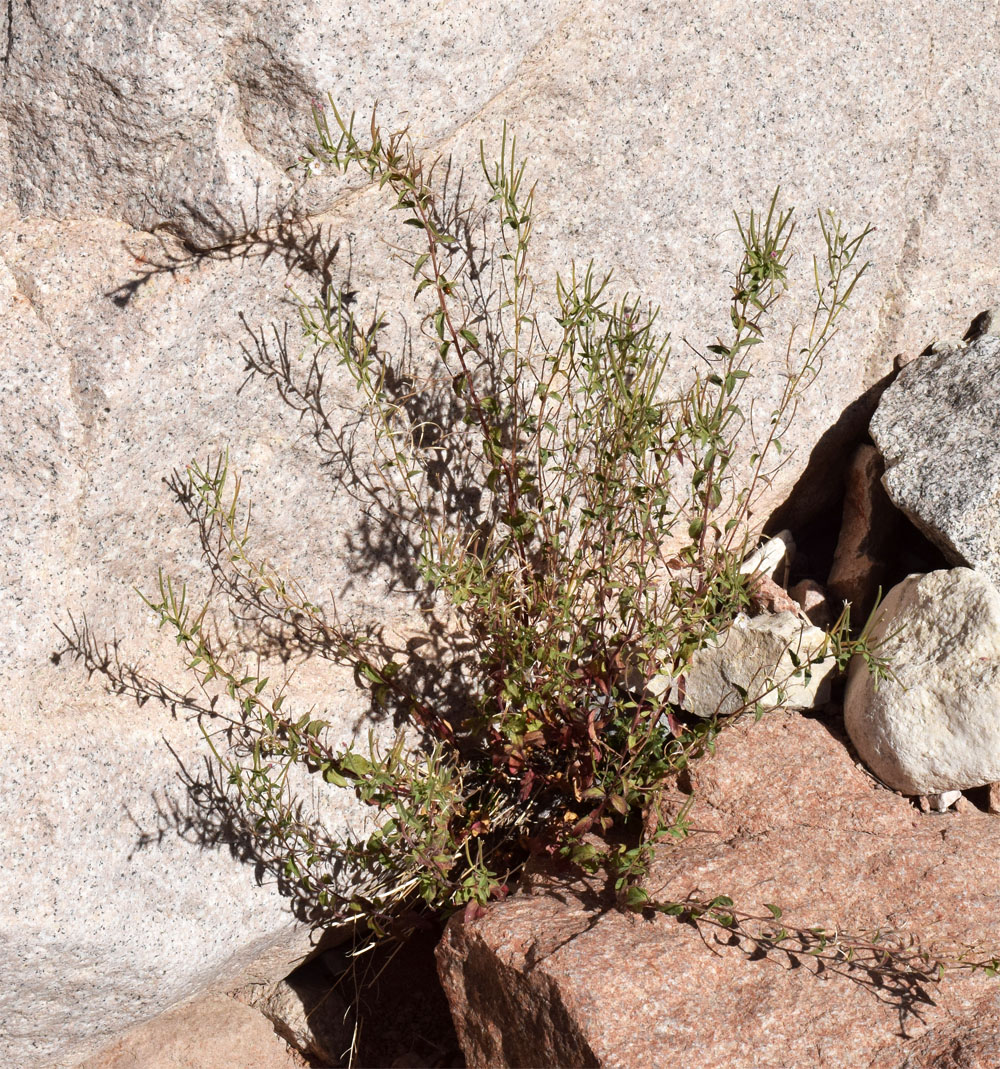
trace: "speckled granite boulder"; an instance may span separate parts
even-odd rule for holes
[[[1000,89],[988,73],[1000,41],[989,18],[969,37],[966,6],[947,0],[900,23],[883,4],[867,0],[843,6],[821,24],[793,0],[746,13],[727,0],[700,3],[696,18],[682,5],[519,0],[483,10],[434,3],[228,0],[119,3],[66,0],[0,12],[4,91],[0,96],[0,195],[22,214],[81,217],[97,213],[147,228],[160,223],[202,245],[220,247],[261,226],[293,192],[286,170],[311,130],[310,101],[329,92],[362,115],[379,99],[389,126],[409,123],[419,143],[461,167],[476,167],[480,136],[492,143],[508,118],[541,181],[536,204],[536,267],[548,281],[574,257],[614,269],[621,292],[643,293],[662,306],[662,327],[698,348],[724,330],[726,281],[739,240],[727,222],[734,207],[763,206],[777,182],[800,213],[802,300],[810,287],[809,257],[821,244],[814,210],[829,206],[845,214],[854,228],[869,219],[878,225],[864,253],[875,262],[827,355],[828,369],[802,404],[784,446],[802,446],[778,475],[774,495],[759,503],[761,517],[785,497],[811,459],[814,476],[800,487],[799,505],[807,511],[837,498],[839,452],[870,418],[868,390],[889,372],[895,352],[922,349],[928,336],[945,336],[1000,291],[1000,237],[978,220],[1000,216],[1000,192],[989,179],[997,153],[983,133],[1000,107]],[[342,183],[325,177],[299,199],[307,210],[355,205]],[[766,413],[785,383],[781,344],[759,384],[759,411]],[[677,376],[688,374],[696,358],[677,344]]]
[[[1000,1051],[1000,998],[994,978],[957,973],[924,987],[850,968],[818,970],[809,956],[761,958],[728,943],[729,932],[694,929],[662,914],[649,918],[617,912],[602,898],[603,882],[536,876],[529,890],[490,906],[479,919],[452,918],[438,951],[439,968],[468,1064],[479,1069],[524,1065],[599,1066],[615,1069],[683,1065],[692,1069],[856,1069],[859,1065],[888,1069],[991,1069]],[[922,815],[905,799],[880,787],[856,766],[835,724],[778,710],[756,724],[744,721],[721,734],[715,756],[691,769],[693,836],[658,853],[647,887],[659,899],[729,894],[739,908],[767,915],[764,903],[779,904],[786,925],[838,927],[852,931],[901,928],[935,942],[998,949],[995,908],[1000,825],[985,813]]]
[[[984,18],[970,37],[966,6],[949,2],[905,20],[874,0],[839,6],[822,25],[794,0],[746,11],[725,0],[689,6],[521,1],[483,9],[437,3],[227,0],[121,3],[37,0],[0,5],[0,392],[4,434],[0,440],[0,730],[9,773],[0,805],[0,934],[3,938],[0,1059],[43,1066],[84,1056],[114,1034],[217,981],[237,980],[257,954],[272,947],[288,969],[306,936],[291,929],[285,901],[201,821],[167,743],[188,770],[198,770],[204,752],[173,643],[139,607],[133,585],[150,586],[158,565],[193,576],[200,556],[195,533],[165,483],[174,468],[227,446],[256,498],[260,549],[324,600],[333,592],[347,615],[404,623],[411,605],[390,592],[400,564],[382,530],[362,527],[335,449],[355,399],[347,380],[328,369],[319,408],[307,388],[284,286],[349,285],[390,311],[386,352],[421,321],[387,245],[400,237],[373,195],[325,178],[299,195],[300,207],[331,212],[300,228],[274,216],[295,188],[285,169],[310,129],[309,98],[327,91],[362,114],[379,98],[388,124],[410,122],[419,143],[474,171],[481,137],[492,143],[508,117],[539,181],[535,220],[539,296],[573,257],[615,269],[619,288],[663,304],[662,328],[701,347],[726,326],[726,282],[738,247],[730,209],[764,205],[775,183],[800,210],[801,266],[820,241],[812,210],[830,204],[855,227],[872,218],[871,271],[783,445],[795,451],[758,507],[761,518],[799,482],[802,509],[815,509],[839,493],[830,463],[870,416],[870,395],[898,352],[918,350],[1000,292],[1000,234],[981,220],[1000,217],[994,142],[983,136],[1000,108],[1000,83],[992,76],[998,29]],[[313,659],[297,666],[296,693],[328,713],[345,736],[368,725],[351,677]],[[786,382],[782,332],[754,384],[756,407],[766,413]],[[256,345],[292,323],[286,364]],[[676,345],[676,383],[686,380],[696,359]]]
[[[876,687],[860,658],[851,663],[845,701],[845,725],[860,756],[887,785],[910,795],[928,795],[979,786],[1000,780],[1000,593],[986,577],[969,569],[961,568],[911,576],[892,589],[880,608],[873,637],[885,639],[880,651],[889,661],[895,678],[884,680]]]
[[[378,3],[355,7],[332,0],[210,0],[194,3],[189,0],[64,0],[57,5],[37,3],[9,8],[0,112],[13,151],[7,161],[7,189],[22,211],[35,215],[109,215],[147,229],[164,221],[200,246],[217,247],[241,228],[253,228],[292,198],[298,184],[287,172],[313,129],[309,104],[333,90],[338,100],[365,105],[380,98],[395,121],[410,122],[431,142],[452,132],[513,83],[519,67],[572,9],[566,0],[501,5],[486,19],[477,7],[431,3]],[[342,195],[343,183],[327,183],[312,190],[306,201]]]
[[[330,474],[334,447],[280,392],[289,382],[250,373],[241,345],[262,360],[238,314],[260,326],[288,314],[282,293],[289,269],[281,258],[249,245],[246,257],[199,260],[119,223],[95,220],[11,223],[0,235],[0,393],[4,433],[0,439],[0,747],[4,755],[4,787],[0,797],[0,1064],[25,1067],[69,1064],[109,1043],[117,1033],[207,988],[286,976],[310,947],[311,935],[276,884],[274,872],[229,822],[230,813],[208,787],[207,748],[194,717],[207,707],[167,630],[161,631],[133,588],[154,592],[158,565],[191,582],[190,597],[200,599],[208,586],[198,534],[168,483],[174,470],[225,446],[255,503],[255,546],[327,604],[336,596],[345,613],[364,619],[404,619],[407,602],[390,591],[391,569],[349,545],[363,542],[357,505]],[[251,621],[244,635],[248,651],[262,650],[273,681],[297,665],[288,707],[325,713],[342,739],[366,724],[367,704],[347,672],[293,647],[290,664],[256,635]],[[358,817],[349,792],[331,791],[323,803],[331,831]],[[352,392],[331,373],[325,394],[334,430]]]
[[[1000,450],[996,449],[1000,430],[1000,335],[986,334],[965,347],[926,355],[906,366],[885,393],[871,422],[871,434],[885,461],[884,484],[892,501],[941,549],[953,564],[964,564],[982,571],[995,583],[1000,583]]]

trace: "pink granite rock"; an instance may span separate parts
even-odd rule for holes
[[[661,915],[642,917],[610,909],[597,880],[537,878],[523,891],[473,920],[454,917],[438,950],[440,970],[469,1066],[685,1066],[689,1069],[782,1069],[790,1067],[909,1069],[994,1067],[1000,1044],[1000,987],[981,973],[948,973],[940,983],[922,984],[858,968],[818,969],[814,959],[774,953],[760,957],[728,942],[723,929],[696,928]],[[715,757],[692,771],[694,833],[683,844],[660,851],[647,886],[658,900],[729,894],[741,909],[764,912],[766,902],[781,906],[783,924],[858,931],[889,928],[913,933],[934,944],[999,944],[995,922],[996,871],[1000,858],[1000,827],[983,813],[921,815],[908,801],[881,787],[856,766],[837,725],[777,711],[756,725],[747,720],[722,735]]]
[[[752,609],[763,613],[798,612],[799,606],[791,597],[787,591],[767,575],[758,575],[753,580],[750,596]]]
[[[309,1064],[275,1033],[270,1021],[258,1010],[216,992],[168,1012],[127,1032],[102,1053],[84,1062],[80,1069],[213,1069],[298,1069]]]

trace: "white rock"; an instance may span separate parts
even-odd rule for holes
[[[746,556],[740,567],[740,574],[762,574],[782,584],[786,567],[791,562],[795,553],[795,542],[791,531],[785,530],[767,541],[756,550]]]
[[[851,663],[845,701],[845,726],[859,754],[872,771],[890,787],[910,795],[934,795],[1000,781],[1000,593],[986,577],[965,567],[911,576],[892,589],[881,605],[873,637],[885,639],[879,653],[887,658],[895,678],[883,680],[876,688],[860,657]]]
[[[793,663],[793,655],[803,662],[821,646],[827,636],[819,629],[802,623],[792,612],[750,618],[741,613],[715,644],[696,652],[685,672],[671,684],[670,700],[692,714],[702,717],[735,712],[747,701],[760,703],[763,708],[784,707],[794,709],[813,708],[827,701],[836,664],[832,657],[814,665],[807,675]],[[780,702],[779,687],[785,694]]]
[[[937,339],[928,346],[926,352],[927,355],[941,355],[947,353],[955,352],[967,348],[967,342],[963,339],[955,337]]]
[[[935,795],[927,796],[929,805],[932,810],[936,812],[945,812],[963,797],[961,790],[954,790]]]

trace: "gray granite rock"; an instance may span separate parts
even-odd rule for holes
[[[520,66],[572,8],[565,0],[503,5],[486,16],[476,7],[430,3],[346,5],[332,0],[211,0],[207,2],[143,0],[124,6],[116,0],[73,0],[57,5],[38,3],[9,9],[4,63],[5,87],[0,108],[10,142],[18,146],[9,165],[8,189],[22,212],[33,214],[106,214],[146,228],[164,222],[201,246],[218,246],[240,228],[252,227],[294,196],[298,182],[286,173],[313,131],[310,105],[328,92],[363,107],[382,99],[391,123],[411,123],[429,142],[450,134],[516,81]],[[344,185],[328,183],[310,192],[307,203],[342,195]]]
[[[1000,780],[1000,593],[983,574],[963,568],[910,576],[891,590],[879,609],[873,638],[883,642],[879,652],[887,658],[894,676],[875,685],[861,658],[852,660],[845,697],[845,726],[864,763],[888,786],[910,795],[932,795],[985,785]]]
[[[574,257],[615,268],[621,291],[645,294],[663,307],[661,323],[677,339],[677,376],[683,378],[697,361],[679,340],[702,346],[724,327],[725,277],[737,246],[730,210],[763,204],[779,180],[789,203],[799,206],[803,302],[810,283],[808,259],[820,238],[814,210],[831,205],[857,226],[869,219],[878,225],[866,252],[875,264],[827,357],[829,369],[803,403],[784,445],[802,447],[778,474],[775,492],[759,504],[761,518],[788,494],[811,457],[818,474],[798,496],[803,509],[816,509],[837,497],[834,463],[871,414],[861,396],[889,370],[896,351],[921,351],[928,336],[945,336],[1000,289],[1000,237],[979,221],[1000,215],[1000,193],[989,180],[996,149],[982,134],[1000,105],[1000,89],[989,74],[1000,31],[986,18],[969,37],[967,7],[950,0],[900,23],[884,5],[866,0],[844,7],[821,25],[792,0],[747,12],[727,0],[700,4],[696,18],[681,6],[519,1],[482,10],[429,2],[342,5],[331,0],[220,0],[120,5],[71,1],[12,8],[3,47],[5,86],[0,105],[0,193],[21,215],[108,216],[147,228],[160,223],[203,245],[221,246],[266,221],[292,191],[286,170],[310,132],[310,100],[327,92],[362,115],[379,99],[387,126],[409,123],[419,144],[474,169],[481,136],[491,145],[508,118],[539,179],[535,265],[548,281]],[[784,383],[781,347],[763,362],[757,408],[766,415]],[[355,205],[344,184],[325,178],[303,194],[307,210]]]
[[[871,434],[886,463],[883,482],[892,501],[941,549],[953,564],[972,566],[1000,584],[1000,453],[995,446],[1000,435],[1000,337],[984,334],[965,348],[927,354],[905,367],[883,396],[871,424]]]
[[[741,613],[729,628],[719,636],[718,642],[696,652],[684,674],[673,682],[659,676],[650,683],[651,694],[670,684],[670,700],[696,716],[705,717],[736,712],[748,701],[769,709],[780,706],[793,709],[810,709],[828,702],[836,664],[832,657],[815,664],[808,673],[797,665],[818,652],[827,637],[819,628],[804,623],[791,611],[749,618]]]

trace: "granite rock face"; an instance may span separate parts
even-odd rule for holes
[[[462,5],[372,3],[361,9],[329,0],[141,1],[123,6],[114,0],[63,0],[11,6],[6,19],[5,87],[0,112],[11,147],[5,186],[23,214],[71,216],[104,215],[147,229],[163,223],[201,247],[216,247],[240,229],[252,229],[294,199],[299,182],[286,172],[314,131],[309,106],[332,90],[337,101],[364,106],[377,99],[389,102],[395,121],[411,122],[429,142],[451,133],[509,87],[536,44],[550,35],[571,6],[562,0],[506,5],[488,18]],[[327,184],[325,201],[343,194]]]
[[[981,974],[952,974],[925,989],[851,969],[818,971],[808,956],[759,958],[728,942],[727,932],[694,929],[662,915],[649,920],[610,909],[597,882],[560,880],[549,875],[473,920],[453,918],[438,952],[439,968],[469,1065],[687,1066],[696,1069],[775,1069],[806,1065],[820,1069],[930,1069],[942,1066],[989,1069],[1000,1046],[996,983]],[[996,946],[993,898],[1000,851],[1000,829],[986,813],[922,815],[904,799],[878,786],[855,765],[835,725],[778,710],[755,725],[746,720],[721,735],[715,756],[692,769],[694,835],[658,855],[647,888],[661,901],[729,894],[740,909],[767,914],[763,903],[779,904],[784,925],[834,927],[856,932],[883,927],[920,934],[926,942]]]
[[[871,422],[870,432],[885,461],[884,485],[892,501],[957,565],[966,565],[981,571],[995,583],[1000,582],[1000,458],[996,445],[1000,424],[1000,336],[985,334],[964,348],[928,354],[906,366],[885,393]]]
[[[159,565],[192,583],[193,600],[208,590],[195,528],[168,483],[174,470],[226,448],[255,500],[259,551],[347,617],[409,627],[408,549],[365,522],[342,446],[357,402],[346,375],[299,358],[295,311],[283,287],[345,286],[392,313],[381,345],[389,353],[416,335],[422,312],[388,247],[400,237],[375,196],[327,176],[300,190],[286,170],[310,135],[310,99],[326,92],[364,117],[377,97],[389,126],[409,122],[418,143],[473,179],[481,136],[494,145],[505,117],[518,132],[537,178],[535,265],[541,294],[573,257],[615,269],[618,288],[663,304],[662,328],[699,346],[725,328],[728,278],[738,247],[730,209],[764,205],[777,182],[800,211],[801,264],[820,240],[812,210],[830,204],[852,224],[878,223],[867,253],[876,263],[783,444],[796,450],[758,509],[762,519],[812,464],[822,470],[869,417],[867,393],[889,370],[894,352],[917,351],[1000,291],[1000,235],[980,220],[1000,216],[993,141],[982,136],[1000,107],[993,61],[1000,31],[985,17],[969,38],[967,5],[946,3],[901,22],[875,0],[841,6],[818,26],[793,0],[747,12],[725,0],[699,5],[696,17],[683,5],[519,3],[488,12],[461,5],[240,0],[119,3],[67,0],[0,5],[0,479],[0,726],[9,774],[0,807],[1,1019],[9,1023],[0,1058],[17,1065],[67,1064],[103,1047],[115,1034],[215,984],[285,976],[308,943],[273,883],[255,884],[255,859],[240,854],[189,788],[200,777],[205,748],[193,716],[201,708],[172,642],[140,604],[133,588],[151,589]],[[295,670],[295,696],[327,716],[344,739],[366,729],[368,709],[348,674],[302,651],[248,646]],[[784,333],[753,384],[764,413],[784,386]],[[812,478],[803,508],[815,509],[837,494],[836,479]],[[676,345],[676,383],[697,361]],[[333,828],[350,818],[344,800],[331,798]]]
[[[805,262],[819,236],[813,210],[830,205],[858,224],[877,222],[866,253],[876,264],[827,359],[831,367],[801,406],[787,446],[803,446],[779,476],[777,492],[760,511],[781,501],[822,439],[814,464],[828,464],[871,414],[859,402],[832,435],[829,424],[890,370],[893,354],[954,331],[954,315],[983,306],[1000,285],[998,237],[975,221],[998,214],[1000,195],[987,180],[995,150],[980,136],[1000,102],[990,71],[998,31],[987,18],[970,44],[963,5],[952,18],[946,2],[899,25],[880,4],[867,0],[824,20],[822,29],[792,0],[758,11],[740,28],[731,0],[701,4],[696,19],[678,7],[652,8],[635,0],[622,5],[517,2],[487,13],[428,2],[342,5],[329,0],[138,3],[123,14],[112,0],[39,2],[0,15],[5,84],[0,100],[0,193],[21,216],[110,217],[146,229],[160,225],[201,246],[216,248],[268,223],[291,197],[305,210],[354,207],[350,185],[326,177],[295,196],[296,178],[285,172],[311,133],[310,103],[330,90],[338,104],[365,117],[375,99],[383,102],[387,126],[409,123],[419,144],[474,170],[481,136],[494,143],[504,117],[517,129],[538,177],[536,268],[549,280],[574,257],[615,268],[621,291],[646,294],[663,306],[662,327],[699,346],[724,328],[726,282],[738,241],[722,224],[734,207],[761,206],[779,180],[800,212]],[[782,360],[773,360],[760,387],[762,412],[784,385]],[[816,479],[810,492],[814,504],[837,497],[836,479]],[[953,270],[957,249],[976,270],[960,278]],[[695,363],[678,343],[678,375]]]
[[[881,681],[876,688],[861,659],[852,660],[845,699],[845,725],[860,756],[887,785],[910,795],[928,795],[980,786],[1000,780],[1000,593],[983,574],[961,568],[911,576],[892,589],[880,608],[872,637],[885,640],[879,652],[889,660],[895,678]]]
[[[360,515],[337,477],[332,434],[346,421],[348,390],[331,372],[323,397],[336,414],[317,442],[312,412],[258,349],[238,313],[259,328],[288,315],[282,285],[293,275],[276,245],[245,246],[245,256],[199,259],[119,223],[93,219],[71,223],[12,221],[0,236],[0,303],[3,313],[0,529],[0,724],[7,777],[0,803],[0,970],[6,980],[0,993],[0,1063],[19,1066],[68,1064],[105,1046],[118,1033],[209,987],[285,977],[310,948],[310,933],[253,845],[240,838],[206,766],[207,748],[195,718],[209,709],[173,644],[134,589],[155,593],[158,566],[189,584],[192,603],[206,596],[210,582],[196,527],[170,484],[174,472],[225,447],[255,502],[255,550],[304,583],[324,605],[336,598],[350,616],[404,620],[408,603],[390,591],[391,569],[366,553]],[[368,707],[349,674],[303,648],[268,646],[238,605],[218,623],[243,638],[251,665],[259,651],[274,682],[296,669],[288,702],[327,716],[341,740],[365,725]],[[321,812],[331,832],[358,816],[348,791],[322,796]]]

